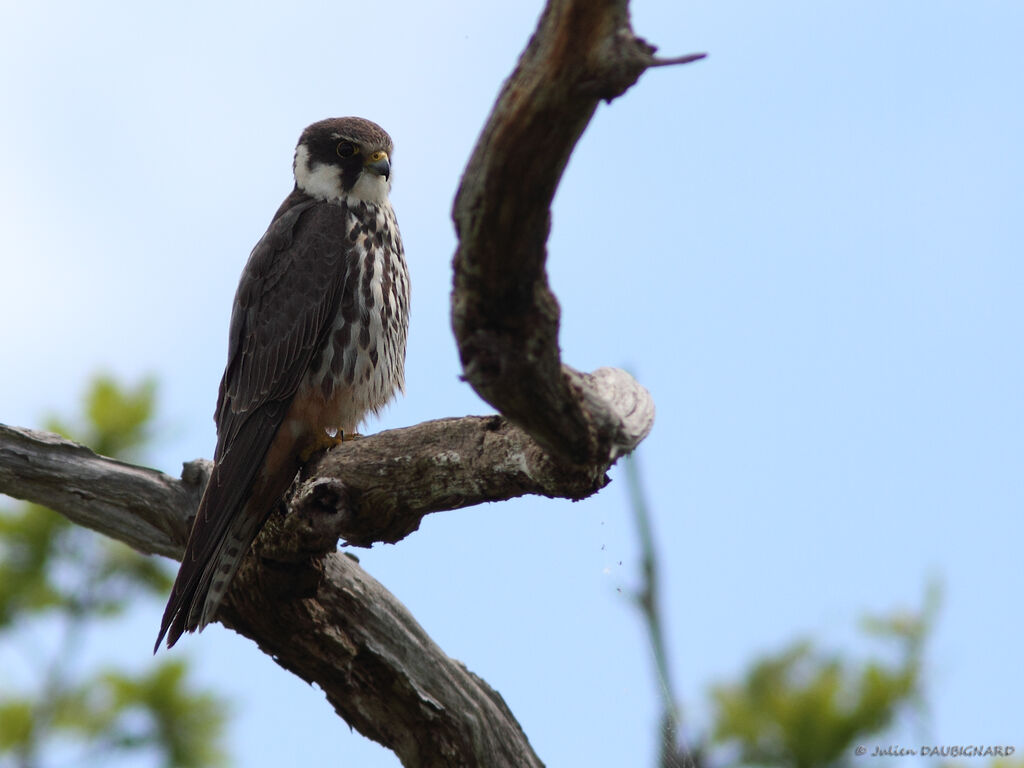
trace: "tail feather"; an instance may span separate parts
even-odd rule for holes
[[[155,649],[159,647],[166,633],[169,647],[173,646],[184,631],[202,628],[193,620],[197,605],[201,607],[205,603],[213,575],[219,567],[223,549],[222,543],[244,519],[242,513],[246,497],[253,484],[253,477],[232,477],[235,473],[226,471],[227,466],[215,466],[213,474],[200,503],[183,559],[163,615]],[[255,466],[251,474],[255,475]]]
[[[155,653],[166,635],[168,647],[172,647],[184,632],[200,630],[213,620],[233,578],[274,506],[287,490],[299,468],[299,461],[293,445],[272,445],[276,427],[271,433],[271,439],[263,441],[265,448],[254,456],[250,450],[229,451],[219,458],[199,506],[182,562],[162,618],[160,631],[154,649]]]
[[[183,604],[171,622],[168,635],[168,647],[172,646],[185,631],[200,631],[213,620],[230,584],[277,499],[253,498],[234,519],[207,564],[199,573],[199,577],[187,602]],[[265,513],[259,510],[259,506],[266,507]]]

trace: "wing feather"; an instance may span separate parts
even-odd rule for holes
[[[220,386],[215,418],[218,433],[214,473],[200,506],[170,600],[166,608],[157,645],[170,627],[169,646],[185,631],[200,627],[212,618],[232,576],[277,498],[249,500],[255,484],[267,482],[279,498],[292,480],[298,463],[279,468],[263,468],[264,460],[316,352],[327,339],[343,293],[352,244],[345,236],[346,208],[306,198],[290,206],[286,203],[249,257],[237,290],[230,323],[228,360]],[[260,479],[260,470],[280,476]]]
[[[325,339],[338,307],[345,276],[345,267],[352,245],[345,237],[345,207],[308,200],[279,216],[250,256],[237,291],[232,316],[228,363],[221,384],[217,413],[219,451],[231,443],[245,418],[268,402],[290,399],[299,387],[312,358]]]

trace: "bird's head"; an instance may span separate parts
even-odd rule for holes
[[[293,167],[297,187],[310,196],[323,200],[339,200],[350,198],[372,202],[386,201],[390,186],[390,158],[393,148],[392,140],[382,128],[371,121],[355,117],[324,119],[304,129],[297,145]]]

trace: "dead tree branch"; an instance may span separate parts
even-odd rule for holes
[[[322,689],[339,714],[362,733],[393,750],[408,766],[541,766],[525,735],[498,693],[438,648],[395,597],[348,557],[336,551],[338,536],[350,514],[367,540],[385,540],[391,529],[414,530],[424,513],[492,500],[502,482],[510,490],[502,499],[531,492],[558,495],[559,471],[522,432],[497,417],[471,417],[428,422],[408,429],[382,433],[342,446],[316,465],[319,476],[301,485],[291,499],[289,514],[273,516],[236,579],[218,620],[253,640],[281,666]],[[99,456],[85,447],[52,434],[0,425],[0,492],[51,507],[75,522],[130,544],[139,551],[181,558],[210,463],[202,460],[186,465],[182,481],[157,471]],[[392,489],[382,533],[370,534],[370,506],[385,487]],[[324,482],[336,493],[342,487],[348,504],[340,508],[312,502]],[[438,494],[436,509],[429,509],[427,486],[449,480],[448,495]],[[590,494],[580,475],[562,478],[571,495]],[[472,474],[483,464],[491,465],[477,485]],[[460,452],[476,444],[478,452],[462,461]],[[441,471],[431,476],[429,467],[441,464]],[[375,457],[389,457],[371,470]],[[446,436],[452,441],[439,453]]]
[[[397,541],[416,529],[425,514],[529,494],[579,499],[602,488],[608,466],[647,436],[655,417],[651,396],[627,373],[606,367],[587,375],[562,364],[558,344],[559,306],[546,281],[545,264],[551,200],[571,152],[601,99],[611,100],[631,86],[646,68],[695,60],[654,58],[654,48],[631,33],[626,0],[550,0],[514,73],[505,84],[463,176],[453,211],[458,237],[451,316],[467,381],[506,417],[442,419],[344,444],[312,463],[267,525],[234,581],[218,620],[253,640],[280,665],[321,688],[338,713],[357,730],[394,751],[406,766],[537,766],[542,765],[500,696],[461,664],[445,655],[392,595],[335,547],[339,538],[358,545]],[[0,492],[44,504],[78,522],[148,552],[180,557],[209,466],[202,461],[187,464],[182,479],[104,458],[54,435],[0,426]]]
[[[439,419],[403,429],[386,431],[338,446],[305,468],[303,481],[288,499],[289,521],[280,533],[288,537],[273,549],[301,554],[334,551],[338,540],[365,547],[377,542],[395,543],[417,529],[426,514],[531,494],[582,500],[606,485],[606,467],[584,468],[563,465],[551,459],[529,436],[500,416]],[[141,552],[181,558],[210,463],[200,460],[186,464],[181,481],[158,471],[99,456],[86,447],[54,434],[0,425],[0,493],[46,505],[79,524],[123,541]]]
[[[205,478],[200,465],[186,469],[183,481],[160,472],[98,455],[88,448],[55,434],[0,424],[0,493],[49,507],[76,523],[121,541],[142,553],[163,555],[180,560],[201,493],[201,483]]]
[[[631,450],[645,437],[653,422],[653,403],[648,393],[625,371],[602,368],[598,381],[562,364],[558,344],[559,306],[545,278],[546,242],[550,227],[550,204],[572,150],[600,102],[620,96],[647,68],[670,63],[653,57],[655,48],[631,33],[626,0],[550,0],[513,75],[506,82],[465,171],[452,211],[460,243],[454,259],[455,274],[451,316],[465,375],[478,394],[532,436],[553,455],[575,464],[599,464]],[[695,60],[699,55],[679,58],[677,63]],[[629,414],[622,412],[622,401],[630,403]]]

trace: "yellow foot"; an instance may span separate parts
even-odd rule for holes
[[[346,436],[340,431],[333,435],[323,432],[304,449],[300,453],[300,459],[302,463],[308,462],[310,458],[317,454],[328,450],[339,445],[344,441],[352,439],[351,436]]]

